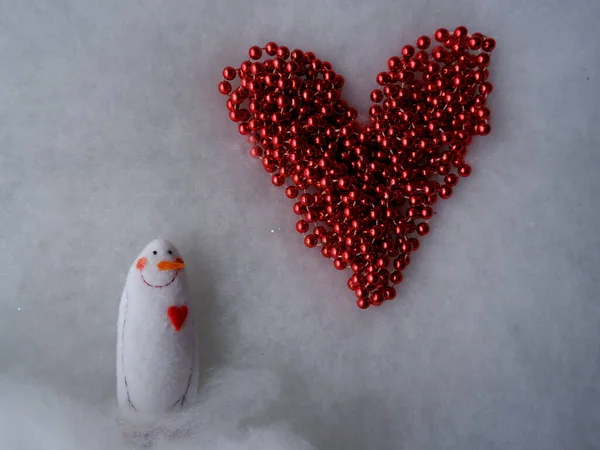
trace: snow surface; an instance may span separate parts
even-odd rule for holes
[[[592,0],[506,1],[229,1],[5,0],[0,3],[0,287],[0,449],[127,449],[150,444],[159,449],[450,449],[591,449],[600,447],[600,308],[598,290],[600,240],[598,232],[600,59],[597,44],[600,3]],[[345,98],[364,111],[376,75],[403,45],[442,26],[451,29],[462,24],[497,38],[492,67],[492,134],[473,143],[468,159],[475,171],[438,210],[431,230],[406,273],[398,301],[360,312],[345,281],[316,250],[306,250],[295,230],[291,203],[247,154],[248,146],[227,117],[222,96],[216,90],[223,66],[240,64],[250,46],[271,41],[315,52],[346,77]],[[146,243],[159,236],[171,239],[182,250],[199,303],[204,379],[201,404],[186,414],[159,424],[121,425],[116,410],[115,357],[117,306],[129,265]]]

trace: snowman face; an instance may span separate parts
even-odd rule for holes
[[[164,288],[172,284],[177,278],[180,272],[185,266],[184,262],[175,246],[166,240],[158,239],[151,242],[142,252],[138,258],[135,266],[141,277],[144,284],[152,288]]]

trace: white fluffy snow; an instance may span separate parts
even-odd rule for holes
[[[8,450],[120,449],[152,442],[155,449],[341,449],[346,450],[583,449],[600,448],[600,320],[599,287],[600,59],[597,48],[599,1],[518,0],[292,1],[105,0],[7,1],[0,2],[0,389],[0,448]],[[413,258],[395,302],[363,312],[356,307],[345,280],[316,250],[306,249],[295,230],[292,204],[247,153],[249,147],[229,119],[217,87],[222,67],[241,63],[251,45],[272,41],[317,53],[346,78],[344,97],[365,113],[376,75],[402,46],[441,27],[462,26],[494,36],[499,44],[492,57],[492,134],[473,143],[468,158],[474,174],[458,186],[452,199],[437,206],[431,232]],[[165,423],[122,428],[116,414],[115,350],[118,303],[129,265],[142,246],[158,235],[171,239],[185,256],[192,292],[199,299],[204,399],[192,412]]]

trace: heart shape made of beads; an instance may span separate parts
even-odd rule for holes
[[[356,293],[358,308],[365,309],[395,298],[397,293],[393,286],[403,282],[402,271],[410,264],[410,254],[419,248],[419,237],[427,234],[437,198],[449,199],[460,178],[470,176],[471,168],[464,160],[473,136],[490,134],[490,110],[484,105],[494,86],[488,81],[490,57],[496,41],[479,33],[469,34],[462,25],[451,33],[446,29],[437,29],[434,38],[439,44],[429,51],[432,40],[426,36],[419,37],[415,46],[405,45],[399,55],[388,59],[388,70],[377,74],[376,81],[380,88],[371,91],[370,123],[363,126],[357,120],[358,112],[340,97],[345,79],[335,72],[329,62],[318,59],[314,53],[288,49],[273,42],[249,48],[249,58],[237,68],[225,67],[218,90],[229,97],[226,103],[230,119],[238,124],[239,133],[247,136],[251,144],[250,156],[261,159],[264,169],[271,174],[273,186],[285,186],[286,197],[296,200],[292,210],[300,217],[296,225],[308,248],[320,246],[322,255],[331,259],[336,270],[351,269],[348,287]],[[240,84],[234,89],[231,82],[237,78]]]

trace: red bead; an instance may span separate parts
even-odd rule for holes
[[[484,119],[488,118],[490,116],[490,112],[488,108],[484,107],[480,107],[475,109],[475,113],[479,118]]]
[[[453,34],[454,34],[454,36],[458,38],[462,38],[467,36],[468,32],[467,28],[463,26],[460,26],[456,28]]]
[[[290,57],[291,59],[297,61],[301,60],[304,55],[304,53],[303,51],[298,49],[295,49],[291,52]]]
[[[265,45],[265,52],[270,56],[275,56],[278,47],[276,43],[274,42],[270,42]]]
[[[455,186],[458,182],[458,176],[454,174],[449,174],[445,176],[444,181],[445,184],[451,187]]]
[[[306,207],[298,202],[294,204],[293,209],[294,213],[298,215],[303,215],[306,211]]]
[[[436,47],[432,52],[432,56],[434,60],[440,62],[445,58],[446,54],[446,50],[442,47]]]
[[[435,193],[435,188],[432,184],[428,184],[424,186],[423,187],[423,193],[428,196],[429,196]],[[418,197],[414,196],[418,199],[414,202],[411,201],[412,195],[409,199],[409,202],[414,205],[418,205],[423,203],[424,200],[423,197]]]
[[[491,52],[495,49],[496,45],[496,43],[494,39],[490,38],[486,38],[485,40],[484,38],[481,48],[486,52]]]
[[[474,50],[478,50],[481,48],[483,40],[478,36],[474,35],[469,39],[468,43],[469,49]]]
[[[285,46],[279,46],[276,51],[276,55],[284,60],[286,60],[288,57],[289,59],[290,53],[289,48]]]
[[[468,164],[463,164],[465,165],[460,166],[458,170],[458,172],[459,176],[464,177],[468,177],[471,173],[472,169],[471,168]]]
[[[410,45],[407,45],[403,47],[401,51],[402,56],[406,59],[412,58],[413,57],[415,53],[415,49],[414,47]]]
[[[249,152],[250,156],[254,158],[258,158],[262,157],[263,153],[262,148],[258,146],[253,146],[250,150]]]
[[[318,214],[312,211],[309,211],[305,213],[305,219],[310,223],[315,223],[318,219]]]
[[[426,201],[426,204],[431,206],[437,203],[438,197],[435,195],[431,195],[433,196],[429,196]]]
[[[309,235],[307,235],[304,240],[305,245],[310,248],[314,248],[317,245],[318,241],[317,237],[311,234]]]
[[[430,228],[428,224],[424,222],[423,222],[417,225],[417,232],[420,236],[424,236],[428,234],[430,230]]]
[[[324,227],[320,226],[316,226],[313,231],[313,234],[315,234],[315,236],[320,237],[324,236],[326,233],[326,231]]]
[[[402,257],[395,260],[393,265],[396,270],[400,271],[404,270],[407,266],[408,264],[406,259],[404,258],[406,257]]]
[[[483,94],[489,95],[493,90],[493,86],[492,84],[488,82],[485,82],[480,85],[479,89],[482,95]]]
[[[230,101],[233,105],[237,105],[243,102],[244,100],[244,98],[242,94],[237,90],[230,94]]]
[[[308,231],[309,227],[309,225],[307,221],[303,220],[299,220],[296,225],[296,230],[300,233],[305,233]]]
[[[384,296],[381,292],[377,291],[373,293],[370,300],[372,305],[376,306],[380,306],[383,302],[384,300]]]
[[[287,63],[285,67],[285,71],[289,73],[295,73],[298,68],[297,62],[291,61]]]
[[[260,62],[256,62],[252,64],[250,68],[250,72],[255,75],[259,75],[263,73],[263,66]],[[242,80],[245,81],[246,79]]]
[[[361,309],[366,310],[370,305],[369,301],[367,299],[363,298],[359,298],[356,302],[358,307]]]
[[[356,297],[360,299],[361,298],[366,298],[368,295],[368,290],[363,286],[359,286],[358,288],[354,290]]]
[[[250,71],[252,63],[249,61],[245,61],[241,64],[240,69],[240,71],[242,75],[245,73],[251,72]]]
[[[389,301],[395,299],[397,295],[397,290],[390,286],[386,287],[385,287],[383,291],[384,299]]]
[[[341,259],[336,259],[334,262],[334,267],[338,270],[343,270],[347,267],[347,263]]]
[[[236,75],[236,71],[233,67],[227,66],[229,67],[224,68],[222,74],[224,79],[225,78],[227,80],[231,80],[235,79]]]
[[[410,238],[408,242],[410,243],[411,247],[413,252],[418,250],[420,246],[418,239],[414,238]]]
[[[247,81],[246,86],[251,93],[257,93],[261,91],[262,87],[260,81],[252,80],[248,82]],[[257,105],[252,105],[255,106]]]
[[[397,69],[401,67],[402,63],[402,62],[400,58],[396,56],[392,56],[388,61],[388,68],[394,70],[392,69]]]
[[[438,166],[437,171],[440,175],[445,175],[449,173],[451,169],[450,165],[448,164],[442,164]]]
[[[272,184],[279,187],[280,186],[281,186],[285,183],[285,179],[283,176],[279,175],[273,175],[272,178]]]
[[[297,187],[295,186],[290,186],[286,188],[285,193],[287,197],[291,199],[295,199],[298,195],[299,191]]]
[[[377,89],[378,90],[373,90],[371,93],[371,99],[374,103],[378,103],[382,101],[384,96],[382,91]]]
[[[376,285],[379,283],[380,279],[379,275],[375,273],[371,272],[366,275],[366,281],[371,285]]]
[[[309,206],[313,204],[314,203],[314,199],[313,195],[307,193],[300,195],[300,203],[304,205]]]
[[[440,197],[443,199],[447,199],[451,197],[452,193],[452,188],[449,186],[443,186],[440,191]]]
[[[243,122],[245,123],[240,123],[238,126],[238,132],[242,135],[249,135],[251,131],[247,123]]]
[[[262,51],[260,47],[256,46],[254,46],[249,49],[249,57],[254,60],[256,60],[260,59],[262,55]]]
[[[485,67],[489,65],[490,61],[490,58],[488,54],[486,53],[482,53],[477,56],[476,59],[477,64],[481,67]]]
[[[390,274],[390,281],[395,284],[400,284],[403,280],[403,274],[399,271],[395,271]]]
[[[491,128],[489,124],[485,123],[481,124],[480,123],[477,127],[477,133],[483,136],[487,135],[491,132]]]
[[[223,81],[219,83],[218,88],[219,92],[224,95],[228,95],[231,92],[232,88],[231,84],[227,81]]]
[[[444,28],[439,28],[435,33],[435,40],[439,42],[443,42],[447,40],[450,34],[448,30]]]
[[[386,258],[378,258],[376,262],[376,266],[380,268],[386,268],[388,267],[390,263],[388,259]]]
[[[377,75],[376,80],[379,85],[384,85],[390,82],[391,81],[390,78],[389,74],[386,72],[382,72]]]
[[[417,41],[417,47],[422,50],[424,50],[428,48],[431,42],[429,37],[425,36],[421,36]]]

